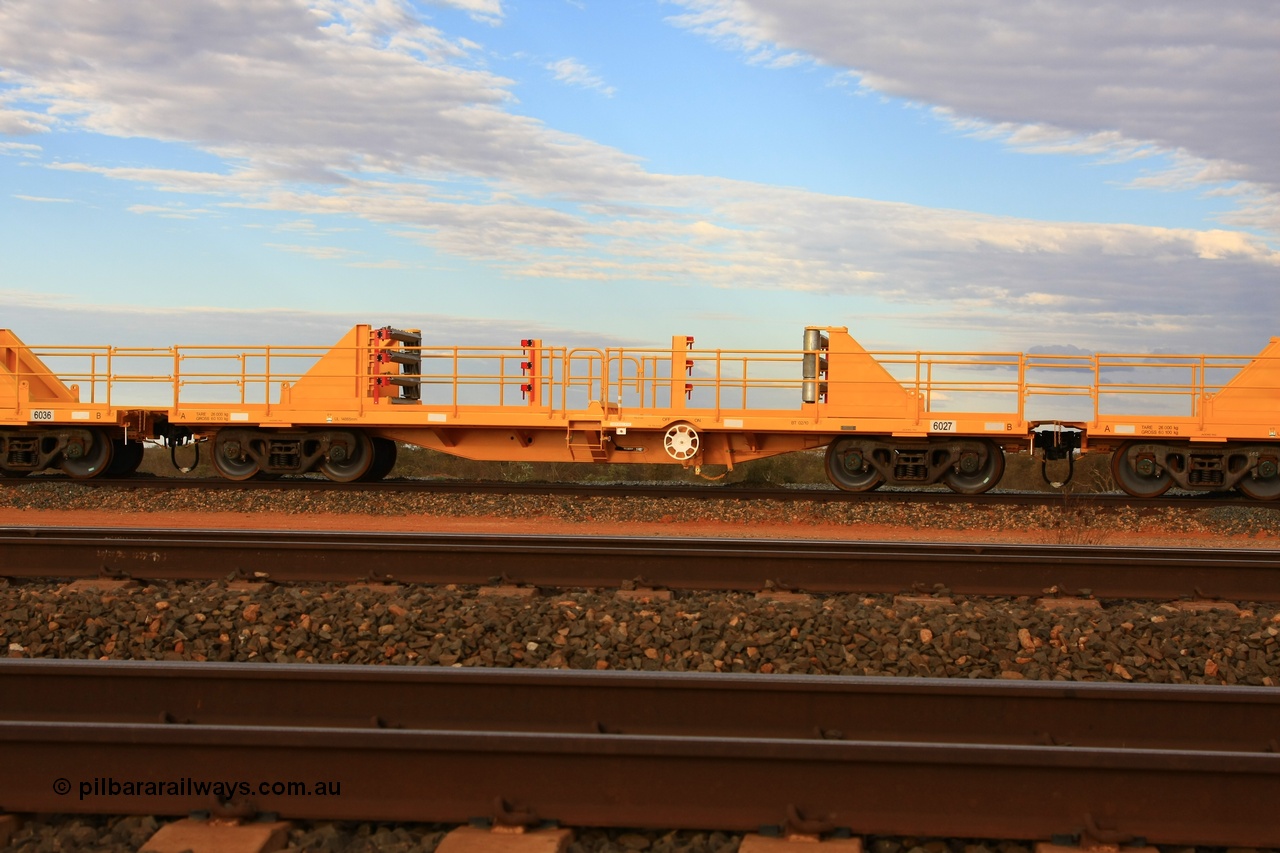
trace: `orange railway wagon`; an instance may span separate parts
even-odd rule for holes
[[[843,490],[941,483],[965,495],[984,492],[1000,481],[1006,452],[1036,452],[1049,459],[1069,459],[1082,450],[1114,451],[1113,471],[1121,488],[1137,496],[1157,495],[1172,486],[1202,490],[1238,487],[1256,498],[1280,497],[1279,343],[1256,356],[1180,356],[866,351],[843,327],[806,327],[801,348],[788,351],[700,349],[691,337],[677,336],[665,349],[557,347],[526,339],[512,348],[443,346],[424,341],[419,331],[357,325],[333,347],[28,347],[8,330],[0,330],[0,472],[11,477],[56,467],[77,478],[129,474],[140,464],[142,439],[205,449],[219,474],[234,480],[318,471],[338,483],[376,479],[391,471],[398,443],[484,460],[733,465],[782,453],[824,447],[830,479]]]

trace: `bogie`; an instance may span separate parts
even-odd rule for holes
[[[7,477],[23,477],[31,473],[58,467],[74,479],[88,479],[103,475],[112,463],[114,442],[105,431],[95,428],[56,428],[24,430],[0,430],[0,473]]]
[[[998,483],[1004,471],[1004,457],[1001,448],[991,441],[980,439],[895,440],[890,438],[863,438],[839,437],[829,444],[826,456],[826,470],[831,481],[845,491],[870,491],[885,483],[896,486],[924,486],[942,482],[954,491],[964,494],[981,494]]]
[[[220,476],[231,480],[270,479],[289,474],[302,474],[317,471],[336,482],[344,483],[381,478],[395,465],[395,442],[383,438],[371,439],[361,430],[277,431],[229,428],[219,430],[213,441],[212,464]]]
[[[1140,498],[1158,497],[1173,487],[1189,491],[1226,491],[1237,488],[1249,497],[1260,500],[1280,499],[1280,447],[1262,444],[1225,443],[1220,445],[1196,446],[1187,443],[1130,441],[1119,446],[1112,455],[1111,471],[1116,484],[1129,495]]]

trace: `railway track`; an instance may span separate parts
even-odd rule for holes
[[[123,479],[101,478],[77,480],[57,474],[0,482],[4,488],[17,489],[40,484],[148,490],[176,490],[259,491],[288,490],[362,492],[374,494],[416,493],[433,494],[503,494],[537,496],[592,497],[672,499],[687,498],[714,501],[834,502],[859,504],[892,503],[969,504],[979,506],[1084,506],[1102,508],[1189,508],[1236,507],[1280,510],[1280,502],[1257,501],[1238,495],[1225,496],[1209,493],[1183,493],[1141,500],[1122,493],[1074,494],[994,490],[980,495],[963,495],[938,487],[931,489],[883,489],[870,492],[846,492],[824,484],[812,487],[752,487],[737,485],[672,485],[648,483],[543,483],[410,479],[387,480],[369,483],[337,484],[323,477],[292,477],[285,479],[233,481],[219,478],[137,476]]]
[[[845,541],[456,534],[0,527],[0,576],[19,578],[123,577],[172,580],[240,578],[276,582],[345,582],[368,581],[443,584],[520,584],[561,588],[639,586],[651,588],[748,591],[768,588],[822,592],[932,592],[942,589],[959,594],[1008,596],[1056,594],[1135,599],[1211,598],[1244,601],[1280,601],[1280,554],[1267,550],[905,543]]]
[[[11,811],[182,815],[195,810],[305,818],[529,824],[550,820],[577,826],[696,826],[737,831],[776,826],[819,832],[1045,839],[1069,836],[1095,842],[1268,846],[1280,843],[1280,824],[1265,819],[1280,796],[1280,692],[1265,689],[835,677],[749,676],[438,668],[0,660],[0,804]],[[234,783],[227,797],[205,790],[211,782]]]

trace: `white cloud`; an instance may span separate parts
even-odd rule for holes
[[[20,194],[12,194],[12,197],[26,201],[41,203],[77,203],[72,199],[35,196]]]
[[[0,89],[0,134],[21,136],[48,132],[54,122],[53,116],[22,107],[15,107],[9,105],[23,100],[27,95],[20,86],[9,90]],[[4,67],[0,65],[0,86],[11,82],[11,75],[6,73]]]
[[[501,0],[427,0],[437,5],[456,7],[469,13],[474,19],[495,25],[501,22],[504,16]]]
[[[287,252],[306,255],[317,260],[338,260],[360,252],[340,247],[303,245],[295,244],[267,243],[268,247]]]
[[[600,76],[583,65],[577,60],[571,57],[546,64],[547,70],[551,71],[556,80],[571,85],[599,92],[607,97],[612,97],[616,92],[616,88],[607,84]]]
[[[402,262],[394,260],[385,260],[377,262],[355,262],[346,264],[347,267],[363,269],[395,269],[393,270],[407,269],[408,265]]]
[[[1157,150],[1196,165],[1196,182],[1245,181],[1258,185],[1253,197],[1268,205],[1280,186],[1280,146],[1276,145],[1280,90],[1261,69],[1280,68],[1280,20],[1269,3],[1246,2],[1223,6],[1192,0],[1086,0],[1069,3],[1009,3],[987,0],[942,5],[924,0],[676,0],[687,10],[672,21],[743,52],[750,61],[769,60],[794,51],[856,76],[863,88],[941,108],[963,128],[985,132],[1026,150],[1099,154],[1105,157],[1147,156]]]
[[[1120,162],[1149,158],[1161,153],[1161,149],[1148,142],[1139,142],[1127,138],[1117,131],[1101,131],[1082,135],[1044,124],[992,123],[956,115],[951,109],[934,108],[932,113],[968,135],[979,139],[996,140],[1027,153],[1044,154],[1060,154],[1092,157],[1103,162]]]
[[[32,144],[5,142],[0,142],[0,156],[10,156],[26,158],[36,158],[42,150],[41,146]]]
[[[242,205],[316,219],[327,216],[352,217],[387,226],[397,236],[529,278],[550,281],[653,282],[868,297],[930,306],[935,315],[955,320],[956,328],[977,328],[979,320],[1015,334],[1024,317],[1009,312],[1034,311],[1037,329],[1092,336],[1101,348],[1156,346],[1171,333],[1216,335],[1218,340],[1268,339],[1279,299],[1272,286],[1280,256],[1260,239],[1236,232],[1086,223],[1053,223],[944,210],[697,177],[666,178],[665,189],[651,204],[550,206],[504,193],[452,194],[442,201],[430,185],[355,179],[332,189],[305,190],[268,186]],[[238,178],[177,172],[175,183],[223,192],[222,180],[238,188]],[[346,249],[273,243],[271,247],[330,261],[349,257]],[[106,177],[170,185],[164,170],[100,170]]]
[[[737,290],[768,289],[922,304],[958,327],[1017,329],[1028,322],[1047,332],[1128,340],[1135,347],[1171,330],[1237,340],[1275,334],[1277,253],[1257,238],[1231,232],[1036,221],[971,214],[700,177],[651,174],[633,156],[516,114],[509,81],[485,70],[475,48],[422,23],[407,4],[391,0],[226,0],[216,3],[154,1],[105,6],[85,0],[0,3],[0,79],[22,85],[24,103],[41,105],[53,126],[180,142],[221,159],[208,170],[61,161],[49,167],[174,193],[206,196],[215,211],[246,209],[299,217],[278,230],[325,233],[358,218],[396,236],[524,277],[547,281],[656,282]],[[1031,109],[1003,67],[956,71],[976,87],[989,77],[993,104],[966,132],[1004,135],[1014,144],[1141,157],[1151,145],[1116,126],[1054,125]],[[739,39],[764,62],[795,62],[796,52],[769,47],[790,39],[829,62],[841,46],[811,32],[844,7],[815,2],[800,7],[793,21],[779,21],[768,0],[704,3],[689,1],[710,33]],[[965,58],[962,47],[933,45],[934,22],[924,19],[916,34],[881,9],[888,47],[865,33],[852,40],[880,69],[916,81],[913,98],[938,90],[936,102],[967,116],[965,104],[945,100],[949,84],[908,59],[938,49],[952,62]],[[363,268],[390,268],[396,260],[366,261],[349,248],[271,242],[274,249]],[[1272,215],[1274,198],[1235,188],[1237,201],[1255,199],[1258,222]],[[177,205],[134,205],[137,213],[182,216],[205,210]],[[1188,180],[1200,181],[1199,159],[1188,153]],[[501,12],[500,4],[475,3],[474,14]],[[1262,159],[1232,165],[1253,173],[1267,165]],[[875,18],[875,2],[855,7]]]
[[[107,304],[58,293],[28,293],[0,290],[0,316],[5,316],[5,324],[31,345],[68,345],[80,340],[105,341],[117,346],[226,345],[275,345],[330,346],[356,323],[393,323],[399,327],[424,329],[426,344],[495,346],[507,341],[514,347],[521,338],[535,337],[570,346],[635,346],[645,342],[562,326],[541,324],[525,318],[510,322],[492,318],[405,312],[383,317],[347,311],[310,311],[276,308],[167,307],[150,304]],[[35,330],[56,330],[58,337],[50,339],[44,331],[37,340]],[[448,329],[448,338],[441,341],[438,330]]]
[[[24,135],[47,132],[52,122],[49,116],[27,110],[6,109],[0,106],[0,134],[13,135]]]
[[[197,219],[199,215],[211,213],[208,209],[188,208],[179,205],[175,206],[164,206],[137,204],[127,208],[128,212],[143,215],[155,215],[161,218],[176,219]]]
[[[751,63],[775,67],[786,67],[807,61],[809,57],[805,53],[786,49],[769,33],[769,17],[741,0],[669,0],[687,7],[689,11],[671,18],[674,23],[703,35],[714,41],[742,51]]]
[[[526,193],[575,195],[585,182],[615,185],[621,200],[637,185],[654,183],[632,157],[508,111],[510,82],[479,67],[466,47],[414,18],[408,6],[388,0],[376,4],[327,0],[311,10],[299,0],[209,3],[136,2],[118,11],[84,0],[50,0],[0,7],[0,52],[7,74],[21,78],[30,100],[46,103],[48,112],[95,132],[124,137],[137,136],[190,143],[225,159],[230,168],[212,190],[229,192],[273,182],[341,184],[359,175],[383,172],[449,180],[461,176],[510,182]],[[167,179],[173,189],[201,192],[172,173]],[[145,178],[145,169],[116,169],[112,176]],[[47,26],[50,18],[66,22],[60,29]]]

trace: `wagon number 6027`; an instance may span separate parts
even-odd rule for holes
[[[54,414],[53,410],[32,410],[32,421],[50,421],[54,420]]]
[[[956,432],[956,427],[955,421],[949,420],[936,420],[931,422],[930,430],[933,432]]]

